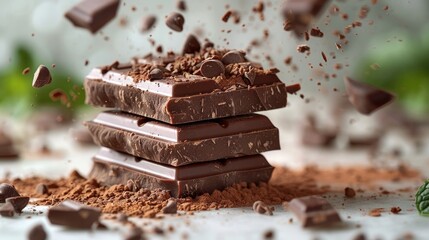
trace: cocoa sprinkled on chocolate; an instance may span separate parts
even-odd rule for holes
[[[48,187],[48,186],[42,183],[41,183],[37,185],[36,188],[36,193],[41,195],[46,194],[49,192]]]
[[[181,11],[185,11],[187,10],[187,6],[185,1],[183,0],[178,0],[176,5],[177,9]]]

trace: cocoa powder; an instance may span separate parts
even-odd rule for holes
[[[344,191],[344,187],[334,183],[339,183],[356,186],[360,189],[368,189],[377,185],[378,181],[421,180],[421,175],[417,171],[407,168],[403,171],[381,169],[369,167],[363,168],[352,167],[348,168],[320,169],[316,167],[308,167],[301,171],[293,171],[289,169],[277,167],[269,183],[250,184],[244,183],[238,184],[221,191],[217,190],[210,194],[206,193],[195,198],[183,198],[177,199],[178,210],[189,211],[213,210],[221,208],[250,207],[256,201],[262,201],[269,205],[279,204],[297,197]],[[35,198],[31,203],[35,205],[55,205],[67,199],[78,201],[91,206],[101,208],[104,213],[123,213],[129,216],[145,217],[152,218],[161,212],[171,198],[168,191],[143,189],[135,190],[125,185],[103,186],[93,179],[85,179],[76,172],[72,172],[69,177],[53,180],[40,177],[32,177],[24,179],[2,180],[14,185],[21,194]],[[45,184],[49,188],[49,192],[44,194],[34,190],[39,183]]]

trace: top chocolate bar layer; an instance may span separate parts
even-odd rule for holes
[[[280,81],[273,70],[264,70],[257,64],[249,62],[234,63],[223,66],[220,60],[216,62],[221,72],[210,72],[205,74],[221,74],[210,78],[199,75],[206,60],[200,55],[187,55],[180,57],[160,60],[142,61],[132,64],[110,66],[109,68],[94,68],[85,80],[86,102],[94,106],[116,108],[121,110],[172,124],[178,124],[231,116],[241,115],[259,111],[281,108],[286,106],[287,96],[285,84]],[[209,60],[222,53],[216,51],[211,55],[204,54]]]

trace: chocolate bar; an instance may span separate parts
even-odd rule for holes
[[[174,166],[179,166],[199,162],[256,154],[267,151],[280,149],[278,128],[274,127],[268,118],[262,115],[254,114],[180,125],[172,125],[146,118],[118,111],[107,111],[101,113],[93,120],[85,123],[97,144],[109,148],[153,161]]]
[[[89,177],[94,178],[106,185],[126,184],[130,179],[141,188],[146,188],[153,189],[160,188],[170,191],[171,196],[178,197],[194,196],[205,193],[210,193],[217,189],[220,190],[237,183],[244,182],[267,182],[271,176],[273,168],[262,155],[255,155],[201,163],[197,163],[178,167],[174,167],[160,164],[118,152],[105,148],[101,148],[99,152],[93,159],[94,165]]]
[[[98,221],[101,214],[101,210],[97,208],[88,206],[71,200],[67,200],[60,203],[60,204],[49,209],[47,216],[51,224],[65,226],[71,228],[88,229],[92,227]]]
[[[127,66],[121,66],[116,69],[94,68],[84,82],[86,93],[86,103],[98,107],[114,108],[172,124],[178,124],[247,114],[260,111],[285,107],[287,102],[286,85],[280,81],[275,74],[265,73],[259,73],[249,72],[250,80],[242,76],[235,76],[221,80],[217,78],[208,78],[198,75],[189,74],[165,76],[161,79],[154,80],[150,78],[150,71],[151,67],[147,64],[143,64],[143,70],[137,67]],[[245,65],[247,69],[255,67],[249,67],[250,63],[239,63]],[[140,71],[144,71],[143,77],[137,74]],[[147,79],[142,80],[145,76]]]

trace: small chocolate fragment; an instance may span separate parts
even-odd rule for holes
[[[125,234],[124,239],[125,240],[141,240],[142,238],[143,232],[140,228],[136,227],[133,227],[130,231]]]
[[[203,76],[209,78],[213,78],[225,74],[225,68],[222,62],[218,60],[212,59],[208,60],[205,60],[202,64],[200,69]]]
[[[264,202],[260,201],[256,201],[255,203],[254,201],[253,208],[254,212],[261,214],[272,215],[273,215],[273,208],[265,204]]]
[[[14,196],[16,197],[11,197],[6,199],[6,203],[10,203],[13,207],[16,213],[21,213],[23,209],[27,206],[30,198],[28,197],[18,196]]]
[[[19,157],[19,152],[16,150],[14,142],[10,136],[5,133],[1,130],[0,131],[0,159],[11,160],[11,159],[15,159]],[[1,200],[1,195],[0,198]]]
[[[47,216],[51,224],[65,226],[71,228],[90,229],[94,223],[97,223],[101,214],[101,210],[100,209],[84,205],[78,202],[67,200],[58,205],[49,209]]]
[[[40,65],[37,69],[35,73],[34,72],[33,82],[32,84],[33,88],[40,88],[52,82],[52,79],[49,70],[46,66],[42,65]]]
[[[354,198],[356,196],[356,192],[353,188],[347,187],[346,187],[344,191],[345,192],[345,196],[348,198]]]
[[[14,186],[6,183],[1,183],[0,186],[0,203],[5,203],[7,198],[16,197],[16,196],[20,196],[18,192],[17,191]]]
[[[117,220],[122,223],[126,223],[128,221],[128,217],[127,215],[123,213],[119,213],[117,217]]]
[[[391,213],[396,214],[398,214],[403,210],[399,207],[392,207],[391,209]]]
[[[224,54],[221,60],[224,65],[226,65],[236,63],[241,63],[246,61],[245,57],[244,59],[244,54],[243,52],[232,50],[234,51],[230,51]]]
[[[310,47],[307,45],[298,45],[297,47],[297,51],[301,53],[307,52],[310,51]]]
[[[176,12],[172,12],[167,18],[165,24],[171,29],[178,32],[182,32],[183,30],[183,26],[185,22],[185,20],[182,14]]]
[[[299,83],[295,83],[297,84],[294,84],[286,86],[286,91],[290,94],[294,94],[298,92],[301,88],[300,84]]]
[[[176,6],[177,6],[177,10],[178,9],[181,11],[186,11],[187,9],[186,2],[183,0],[178,0]]]
[[[22,75],[27,75],[30,71],[30,67],[25,68],[22,72]]]
[[[226,12],[225,13],[222,17],[223,18],[221,18],[223,22],[228,22],[228,21],[231,16],[233,12],[230,10],[229,10]]]
[[[29,231],[27,235],[28,236],[28,240],[43,240],[47,239],[47,234],[42,224],[38,224],[34,226],[33,226]]]
[[[36,193],[41,195],[49,193],[48,186],[42,183],[39,183],[36,187]]]
[[[269,240],[269,239],[273,239],[275,235],[274,231],[272,230],[267,230],[264,234],[264,239]]]
[[[11,203],[7,203],[3,205],[0,208],[0,215],[3,217],[13,217],[15,213],[14,207],[13,207]]]
[[[68,11],[64,16],[71,21],[76,27],[80,27],[85,28],[94,33],[101,29],[105,25],[115,17],[121,0],[83,0]]]
[[[171,199],[169,200],[168,200],[167,204],[162,210],[161,209],[162,213],[167,214],[176,214],[177,212],[177,201],[175,199]]]
[[[149,72],[149,79],[152,80],[157,80],[162,79],[164,78],[164,74],[163,70],[162,70],[158,68],[155,68]]]
[[[365,115],[369,115],[380,108],[391,102],[395,97],[392,93],[388,92],[365,83],[359,82],[349,78],[345,78],[346,93],[347,91],[349,101],[353,104],[357,111]]]
[[[310,32],[310,35],[314,37],[320,37],[320,38],[324,36],[324,34],[320,29],[316,28],[312,28]]]
[[[341,222],[341,219],[336,211],[327,200],[321,197],[317,196],[308,196],[306,197],[296,198],[291,201],[288,205],[288,210],[292,211],[297,217],[301,222],[303,227],[313,227],[317,226],[328,225],[336,223]]]
[[[183,54],[193,54],[200,51],[201,47],[201,46],[198,40],[194,35],[190,34],[187,38],[184,45],[183,50]]]
[[[154,15],[150,15],[143,18],[141,28],[140,27],[141,32],[146,32],[152,29],[152,28],[156,22],[157,19],[156,18]]]

